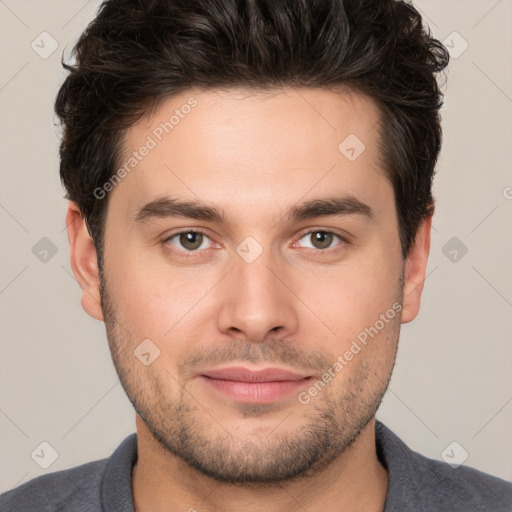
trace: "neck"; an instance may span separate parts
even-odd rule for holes
[[[326,468],[312,476],[274,484],[256,485],[236,485],[219,482],[204,475],[164,449],[154,438],[137,414],[138,459],[132,475],[132,488],[136,512],[175,512],[179,511],[222,512],[233,512],[241,510],[252,512],[264,510],[271,512],[285,512],[295,509],[307,510],[311,512],[332,512],[337,511],[352,512],[363,510],[367,512],[380,512],[384,510],[388,484],[388,474],[377,458],[375,443],[375,419],[371,420],[349,447]]]

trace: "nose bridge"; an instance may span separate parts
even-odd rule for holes
[[[284,265],[273,252],[270,247],[264,248],[253,239],[249,237],[237,246],[236,252],[233,256],[233,268],[224,284],[223,296],[218,313],[219,329],[224,332],[231,331],[242,331],[250,341],[263,341],[271,330],[275,335],[284,336],[297,329],[298,319],[296,308],[296,300],[290,288],[284,284],[289,278],[283,274]]]

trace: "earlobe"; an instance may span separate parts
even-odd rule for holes
[[[404,277],[403,300],[403,306],[401,322],[406,323],[411,322],[418,315],[425,277],[430,247],[430,238],[432,217],[428,216],[422,223],[419,228],[414,241],[411,246],[405,265]]]
[[[81,288],[82,292],[81,304],[83,308],[89,315],[98,320],[103,321],[103,316],[101,307],[99,287],[100,283],[96,249],[92,239],[89,234],[85,221],[76,203],[69,202],[66,218],[66,222],[70,247],[70,260],[73,273]]]

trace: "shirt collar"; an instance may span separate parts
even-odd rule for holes
[[[132,471],[137,459],[137,436],[134,432],[122,442],[110,457],[106,468],[101,488],[101,498],[103,511],[108,512],[135,512],[134,508],[131,482],[132,478]]]
[[[416,469],[411,450],[389,429],[377,419],[375,428],[377,457],[388,472],[389,482],[385,508],[384,512],[399,512],[403,510],[409,512],[414,512],[414,498],[420,490],[418,482],[413,477]],[[135,512],[134,508],[131,482],[133,468],[137,460],[137,436],[134,432],[123,441],[109,458],[101,488],[101,495],[103,510],[110,512]]]

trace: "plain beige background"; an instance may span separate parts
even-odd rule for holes
[[[444,144],[434,190],[437,202],[430,259],[421,312],[416,321],[403,327],[398,359],[391,385],[378,416],[412,448],[433,458],[463,463],[512,481],[512,172],[512,72],[510,52],[512,45],[512,0],[421,0],[416,3],[436,37],[447,42],[454,57],[449,68],[443,117]],[[2,237],[0,285],[1,329],[0,384],[0,492],[40,475],[108,456],[124,437],[135,430],[133,409],[124,393],[111,362],[103,325],[88,317],[80,308],[80,291],[71,273],[64,218],[66,206],[58,175],[58,131],[54,126],[53,101],[64,74],[59,62],[63,51],[68,52],[99,6],[99,0],[0,0],[1,40],[2,53],[0,70],[1,146],[0,222]],[[39,466],[55,459],[46,470]]]

